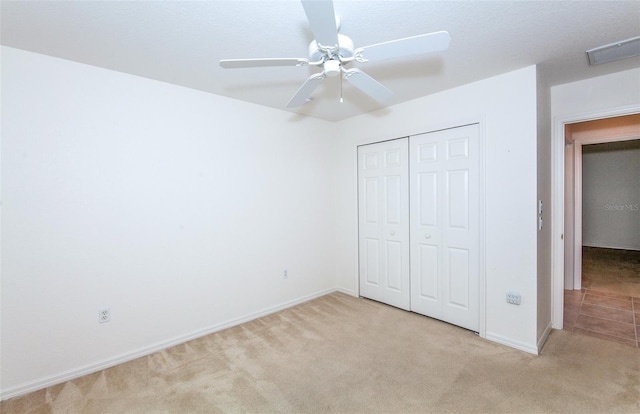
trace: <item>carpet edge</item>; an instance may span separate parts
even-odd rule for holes
[[[177,345],[226,329],[272,314],[335,292],[340,292],[357,298],[356,292],[337,287],[323,290],[253,312],[247,315],[217,324],[180,336],[129,352],[120,354],[107,359],[68,370],[58,374],[38,379],[0,390],[0,401],[16,397],[36,391],[87,375],[131,361]]]

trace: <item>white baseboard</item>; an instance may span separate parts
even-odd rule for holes
[[[353,297],[359,297],[358,293],[355,291],[349,289],[341,288],[337,288],[333,290]]]
[[[537,343],[537,353],[539,354],[547,339],[552,329],[552,322],[550,321],[549,320],[548,324],[540,337]]]
[[[0,401],[19,396],[96,372],[181,344],[197,338],[266,316],[271,314],[334,292],[339,292],[354,297],[358,297],[357,291],[341,288],[334,288],[321,291],[273,306],[250,314],[243,317],[224,322],[219,324],[165,341],[154,344],[131,352],[118,355],[111,358],[63,372],[55,375],[39,379],[5,389],[0,390]],[[527,344],[487,332],[485,339],[537,355],[549,334],[551,330],[551,324],[549,324],[535,347]]]
[[[637,245],[631,246],[618,246],[620,245],[614,246],[610,245],[601,243],[595,243],[583,242],[583,247],[603,248],[610,249],[623,250],[640,251],[640,247],[636,246]]]
[[[261,310],[242,317],[211,326],[194,332],[161,342],[110,358],[76,368],[51,376],[42,378],[5,389],[0,390],[0,401],[19,396],[96,372],[175,346],[203,336],[263,317],[268,315],[337,291],[356,297],[354,292],[344,289],[338,288],[324,290],[273,306]]]
[[[538,355],[538,350],[537,346],[533,346],[522,342],[513,340],[490,332],[486,332],[485,339],[520,350],[526,352],[536,355]]]

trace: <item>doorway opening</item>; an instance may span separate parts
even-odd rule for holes
[[[627,344],[637,347],[640,328],[640,114],[622,116],[565,125],[565,266],[563,324],[565,329]]]
[[[582,182],[583,210],[582,231],[582,286],[587,289],[640,298],[640,139],[585,145],[582,152],[583,177]]]
[[[586,235],[592,239],[586,245],[603,247],[626,248],[633,250],[640,250],[640,243],[631,236],[632,240],[611,240],[617,237],[609,225],[616,224],[619,231],[632,230],[625,223],[632,225],[639,223],[636,211],[629,211],[625,217],[608,213],[616,213],[624,201],[632,209],[634,204],[640,203],[637,187],[637,167],[634,163],[633,155],[626,154],[620,158],[620,153],[637,150],[640,137],[640,114],[627,115],[564,125],[565,150],[564,177],[564,209],[565,213],[564,228],[565,241],[564,256],[564,289],[581,290],[582,283],[583,218],[585,214],[593,220],[597,216],[597,226]],[[583,208],[583,190],[584,172],[583,159],[587,159],[594,169],[590,168],[587,177],[601,189],[595,195],[587,212]],[[604,244],[598,242],[599,232],[605,230],[610,234]],[[625,183],[624,188],[619,187],[623,182],[611,183],[605,182],[619,179],[624,176]],[[617,157],[606,159],[599,154],[618,153]],[[622,168],[630,170],[621,175],[616,173]]]

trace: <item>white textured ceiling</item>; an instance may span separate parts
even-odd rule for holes
[[[5,45],[167,82],[284,110],[287,102],[309,75],[319,69],[307,67],[282,67],[223,70],[217,63],[222,58],[284,57],[307,57],[308,45],[312,38],[302,6],[298,1],[1,1],[1,43]],[[335,10],[342,22],[341,32],[351,37],[357,47],[444,29],[452,36],[448,51],[432,55],[356,64],[395,93],[391,105],[537,63],[550,86],[640,66],[640,57],[589,68],[584,50],[640,35],[640,1],[353,1],[335,0]],[[344,103],[339,103],[339,78],[329,78],[315,91],[313,101],[290,112],[336,121],[383,107],[349,85],[344,83]]]

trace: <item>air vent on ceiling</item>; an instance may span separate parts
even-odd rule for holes
[[[640,56],[640,36],[613,43],[588,50],[586,52],[590,66],[600,64],[606,63],[632,57]]]

